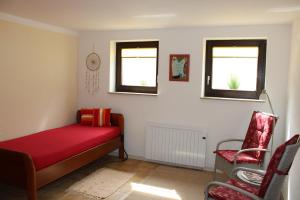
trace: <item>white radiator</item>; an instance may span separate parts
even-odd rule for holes
[[[146,159],[148,160],[170,164],[188,167],[195,168],[204,168],[205,166],[206,142],[207,134],[205,129],[199,128],[192,128],[173,125],[148,122],[146,129]]]

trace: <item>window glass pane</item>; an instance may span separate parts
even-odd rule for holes
[[[142,57],[144,58],[122,58],[122,85],[131,86],[136,86],[155,87],[156,85],[156,66],[157,62],[156,57],[154,58],[148,58]]]
[[[250,57],[257,58],[258,56],[258,47],[214,47],[213,50],[213,57]]]
[[[213,50],[213,55],[212,78],[212,88],[220,90],[229,90],[252,91],[256,91],[257,75],[258,53],[258,47],[229,47],[231,48],[223,47],[214,47]]]
[[[126,48],[122,49],[122,57],[156,57],[157,55],[157,49],[155,48],[133,48],[125,49]]]

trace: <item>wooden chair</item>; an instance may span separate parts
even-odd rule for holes
[[[231,178],[231,173],[233,168],[240,167],[257,168],[261,168],[264,160],[265,152],[270,151],[267,148],[274,130],[275,125],[277,121],[278,117],[271,114],[260,112],[255,110],[252,115],[245,139],[230,139],[222,141],[218,143],[215,151],[216,155],[214,171],[214,180],[216,180],[216,175],[217,169],[222,171],[226,173]],[[243,142],[241,150],[221,150],[220,148],[221,144],[227,143],[230,142]]]
[[[263,177],[262,183],[257,187],[241,181],[242,180],[231,179],[225,183],[215,181],[211,182],[206,186],[205,191],[205,200],[267,200],[279,200],[284,179],[288,174],[289,170],[291,166],[298,149],[299,149],[300,145],[299,135],[295,135],[289,140],[283,144],[278,147],[272,157],[267,168],[266,173],[263,173],[259,170],[252,169],[248,168],[238,168],[234,169],[233,174],[240,170],[253,172],[262,175]],[[213,186],[217,186],[213,188]]]

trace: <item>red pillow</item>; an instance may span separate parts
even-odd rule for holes
[[[80,124],[86,126],[95,126],[95,110],[93,109],[81,109],[80,112]]]
[[[96,108],[98,109],[94,109],[95,115],[95,121],[94,126],[103,127],[111,126],[110,117],[111,112],[111,108]]]

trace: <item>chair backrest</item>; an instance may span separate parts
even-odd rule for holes
[[[252,115],[245,139],[242,146],[242,149],[255,148],[267,149],[269,143],[271,138],[271,136],[273,133],[274,127],[277,121],[278,117],[271,114],[261,112],[257,111],[254,111]],[[264,156],[265,153],[260,151],[254,151],[252,152],[248,152],[246,153],[256,158],[261,162],[263,160]]]
[[[280,193],[282,185],[284,181],[285,176],[287,175],[291,166],[295,156],[300,145],[299,135],[295,135],[290,139],[283,144],[278,147],[274,153],[271,159],[267,168],[266,173],[261,183],[259,191],[258,196],[267,200],[275,200],[279,198]]]

